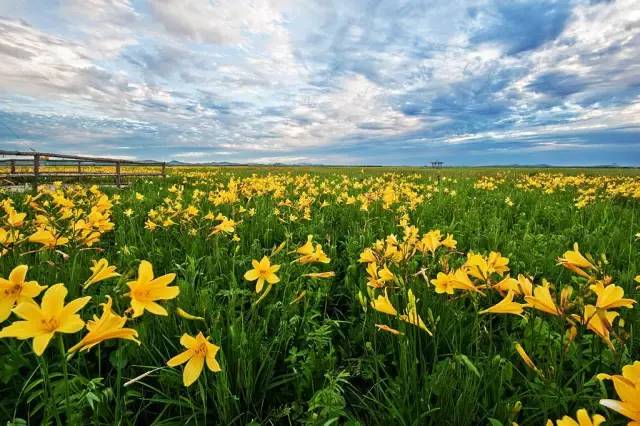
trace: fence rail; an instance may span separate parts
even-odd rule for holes
[[[113,177],[118,188],[122,186],[123,178],[132,177],[166,177],[166,162],[137,161],[120,159],[60,154],[56,153],[14,151],[0,150],[0,164],[8,164],[9,168],[8,173],[0,172],[0,178],[8,180],[12,178],[32,178],[33,191],[36,191],[40,180],[46,178],[64,178],[75,177],[79,180],[83,177]],[[121,165],[136,166],[161,167],[158,172],[134,172],[122,173]],[[76,172],[42,170],[42,165],[56,166],[67,165],[76,165]],[[98,166],[107,167],[111,165],[115,168],[113,173],[102,171],[98,172],[82,171],[82,166]],[[23,172],[17,168],[26,166],[31,168],[31,172]],[[20,159],[22,157],[32,157],[32,161]],[[2,158],[4,157],[18,157],[16,158]]]

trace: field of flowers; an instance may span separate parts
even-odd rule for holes
[[[171,168],[168,179],[138,180],[122,191],[109,186],[42,185],[37,194],[0,191],[0,420],[8,425],[43,424],[202,425],[206,424],[491,425],[640,425],[640,175],[634,170],[544,170],[340,168],[237,168]]]

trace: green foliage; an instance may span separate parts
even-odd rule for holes
[[[593,377],[597,372],[616,372],[640,354],[640,315],[637,308],[625,315],[628,336],[626,350],[613,354],[597,337],[584,335],[566,349],[564,325],[552,318],[535,315],[529,318],[480,316],[470,299],[448,298],[425,288],[418,292],[422,317],[434,330],[433,338],[413,326],[403,326],[400,337],[379,331],[373,326],[380,314],[362,307],[356,295],[365,291],[366,273],[356,260],[363,249],[386,235],[399,232],[397,211],[383,209],[377,200],[366,211],[344,204],[312,209],[311,221],[282,222],[272,215],[280,200],[260,196],[217,206],[204,196],[195,207],[239,219],[238,206],[257,211],[237,226],[238,243],[225,235],[211,235],[208,225],[181,225],[152,232],[144,229],[147,210],[161,204],[172,184],[184,185],[184,204],[190,203],[195,189],[211,192],[219,181],[226,185],[231,177],[225,168],[210,178],[171,176],[165,181],[143,180],[118,193],[122,200],[114,209],[115,230],[103,238],[96,250],[74,250],[67,261],[52,253],[8,254],[0,258],[0,276],[4,277],[19,263],[30,264],[30,277],[46,284],[65,282],[77,295],[93,258],[106,257],[123,275],[120,279],[96,284],[91,293],[97,304],[108,294],[122,295],[140,260],[150,259],[159,274],[176,272],[181,295],[168,304],[169,317],[146,315],[133,324],[140,334],[141,346],[112,340],[66,361],[51,346],[40,360],[32,354],[29,342],[0,339],[0,417],[10,425],[37,424],[213,424],[412,425],[541,424],[582,408],[602,412],[596,401],[608,393]],[[574,207],[575,189],[546,194],[541,191],[522,191],[508,182],[489,192],[472,187],[476,177],[495,171],[442,170],[445,179],[438,183],[433,171],[420,171],[418,182],[434,184],[440,190],[407,214],[422,233],[434,228],[454,234],[460,251],[499,251],[509,259],[512,276],[521,273],[570,285],[572,274],[556,265],[556,259],[577,240],[587,253],[607,255],[607,272],[629,297],[638,298],[632,278],[640,272],[639,247],[632,235],[640,231],[637,200],[601,199],[581,209]],[[166,361],[181,351],[179,336],[201,331],[222,348],[217,357],[223,370],[216,375],[206,370],[191,388],[182,387],[181,368],[166,368]],[[253,260],[260,258],[286,239],[287,247],[270,259],[281,266],[280,281],[258,305],[253,285],[242,278]],[[292,264],[290,251],[303,243],[311,233],[333,260],[328,267]],[[318,169],[313,174],[340,183],[343,174],[355,182],[368,176],[381,176],[390,169]],[[542,378],[525,366],[512,347],[518,340],[545,374]],[[335,270],[336,278],[318,281],[302,277],[303,273]],[[177,306],[205,320],[188,322],[174,315]],[[259,169],[233,169],[235,177],[267,172]],[[440,265],[425,265],[425,272],[431,279]],[[113,308],[123,313],[127,299],[122,296]],[[100,311],[93,307],[82,312],[85,319]],[[77,342],[77,337],[64,337],[67,347]],[[308,170],[281,170],[294,176]],[[130,219],[123,214],[128,207],[136,211]],[[134,199],[136,191],[146,196],[141,203]],[[408,273],[402,280],[423,280]],[[417,170],[394,170],[408,176]],[[505,204],[506,196],[514,200],[512,208]],[[299,196],[291,183],[291,197]],[[413,264],[411,273],[423,265]],[[67,362],[66,380],[62,367]]]

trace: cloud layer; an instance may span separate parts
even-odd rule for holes
[[[223,0],[69,0],[62,2],[8,0],[0,4],[0,147],[145,159],[199,161],[305,162],[343,164],[397,164],[420,165],[435,159],[451,164],[603,164],[640,165],[640,6],[636,0],[598,1],[509,0],[377,1],[258,0],[250,2]]]

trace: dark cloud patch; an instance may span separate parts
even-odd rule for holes
[[[583,91],[587,84],[577,75],[560,72],[549,72],[539,75],[533,82],[528,85],[529,88],[536,92],[547,94],[554,96],[562,97],[567,96]]]
[[[506,46],[506,52],[510,56],[535,49],[559,36],[563,30],[571,12],[571,3],[566,1],[543,0],[523,1],[502,0],[498,2],[493,13],[475,8],[471,8],[469,12],[470,16],[481,19],[485,26],[474,34],[471,40],[476,43],[489,42],[497,42]],[[488,19],[488,23],[484,22],[485,14]]]

